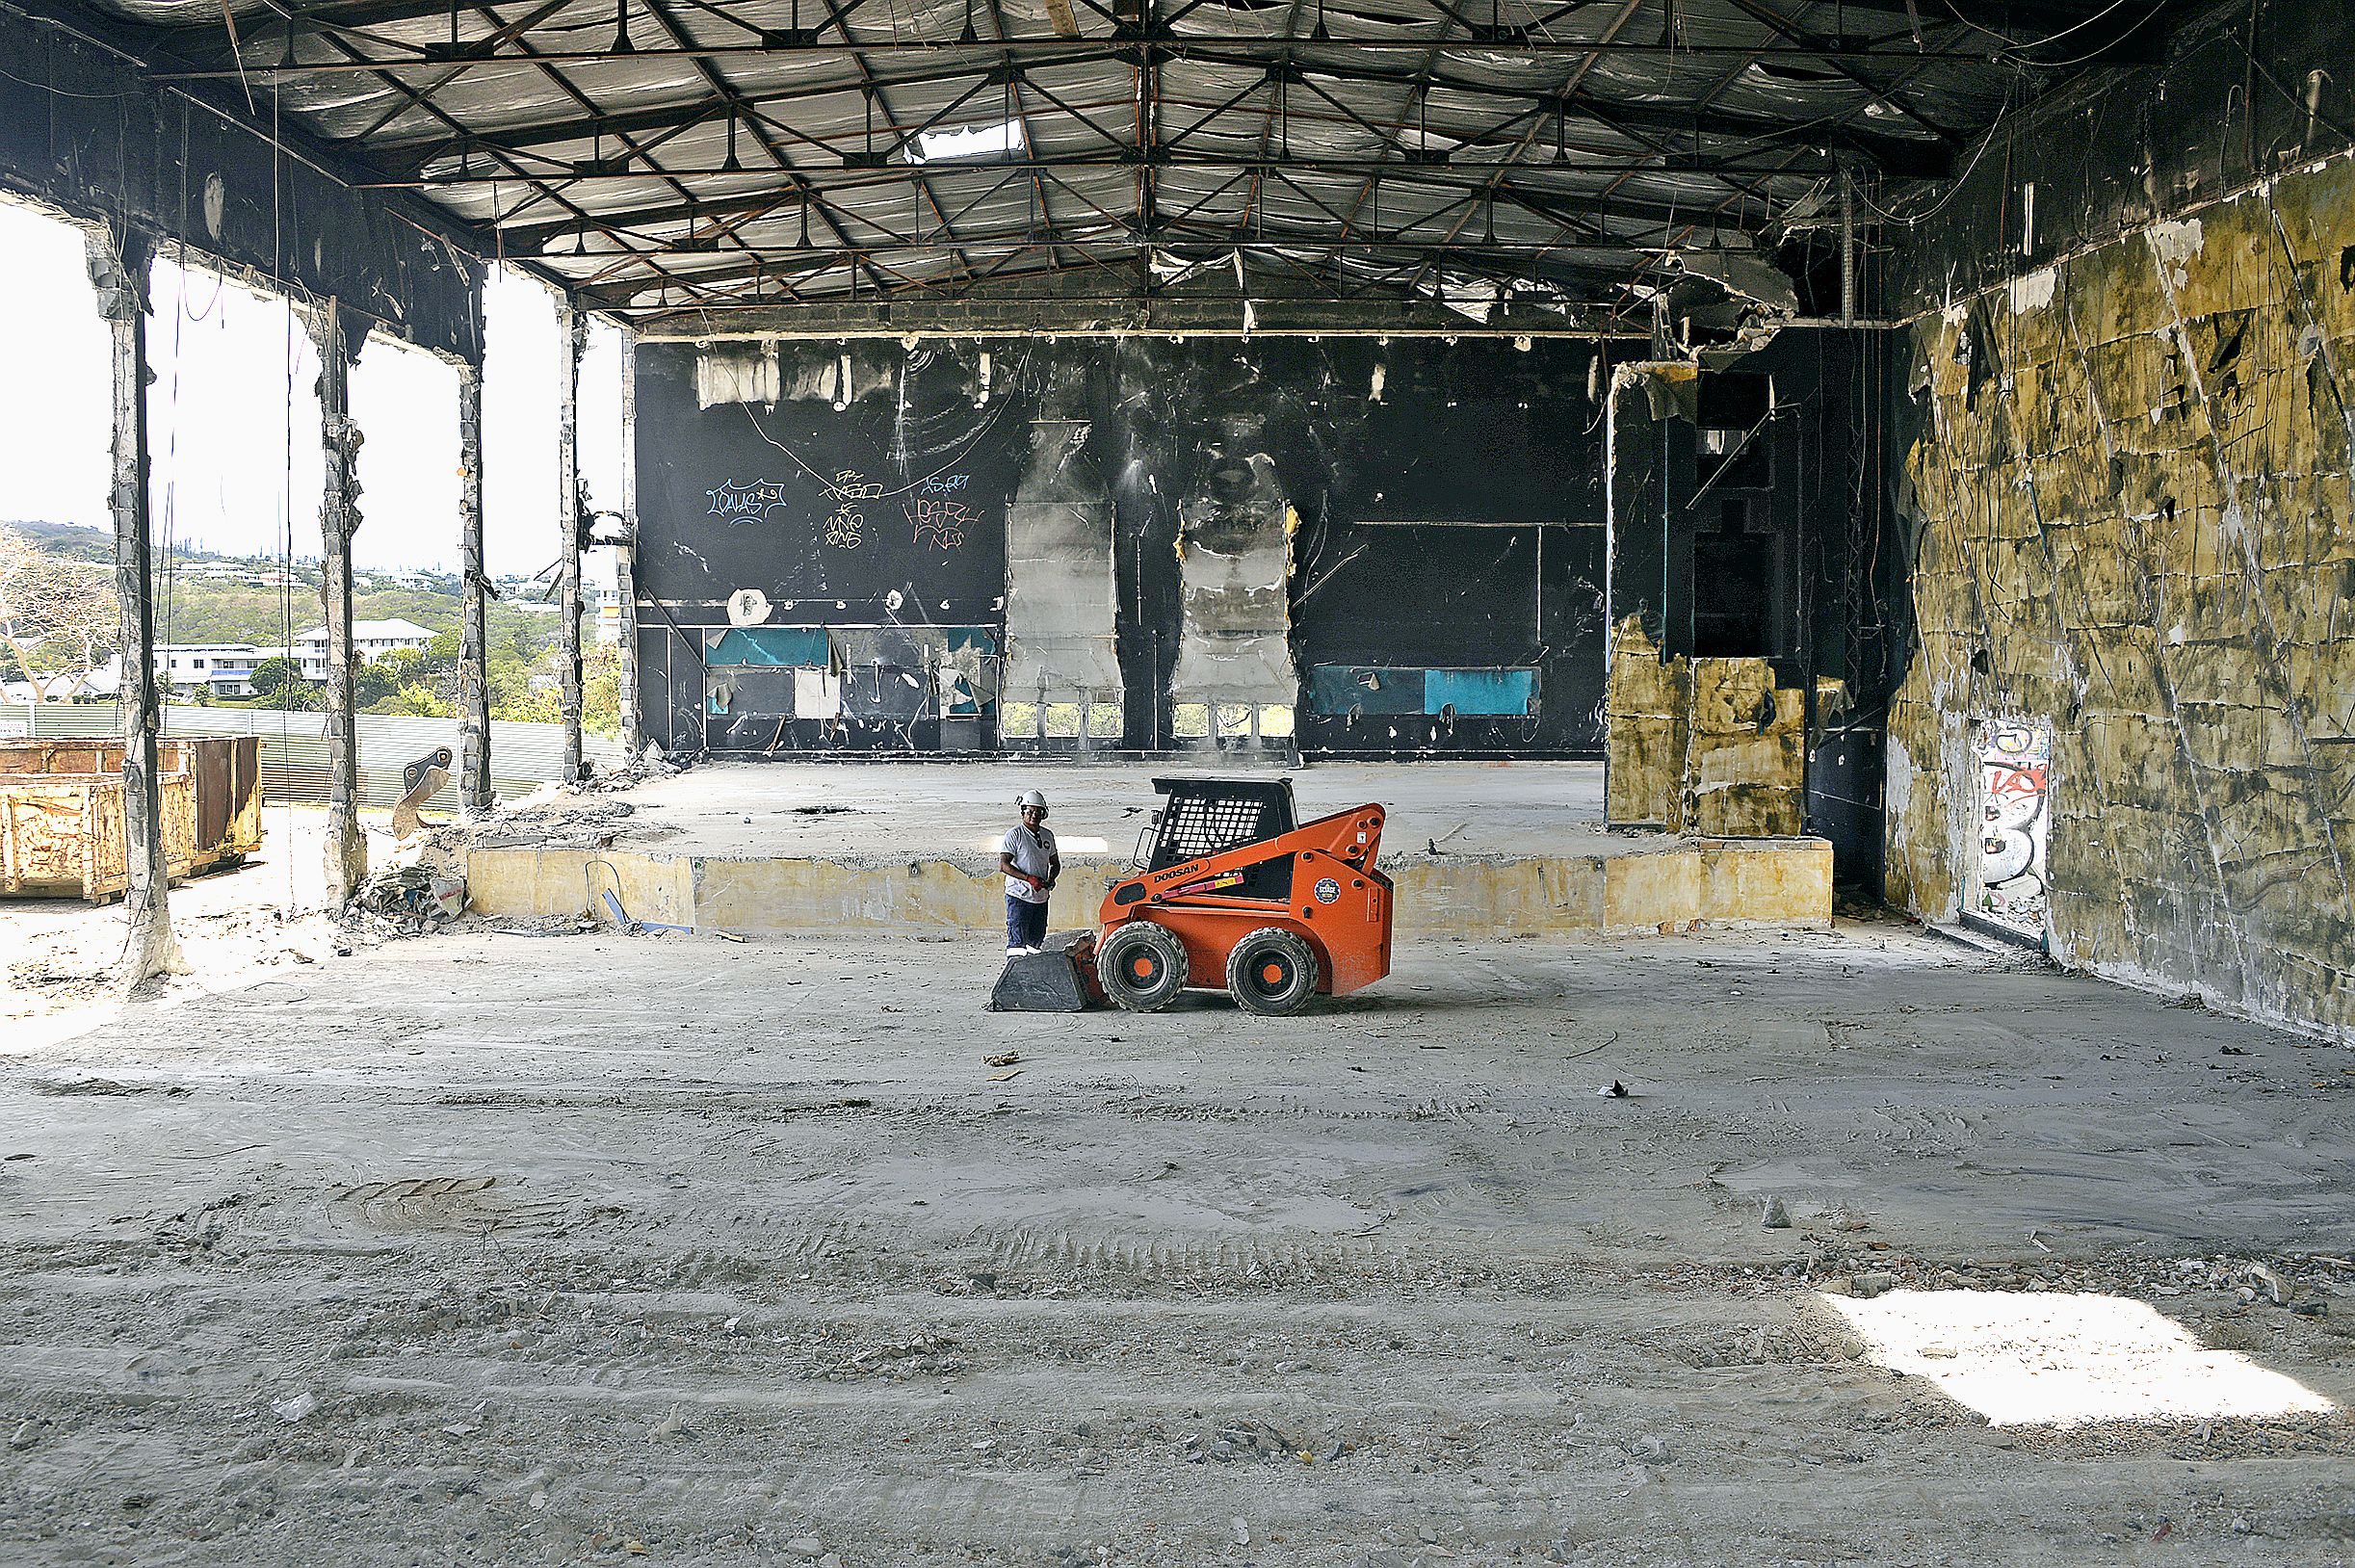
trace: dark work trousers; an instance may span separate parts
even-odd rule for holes
[[[1041,948],[1047,931],[1047,903],[1031,902],[1008,895],[1007,901],[1007,947]]]

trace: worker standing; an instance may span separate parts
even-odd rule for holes
[[[1021,823],[1007,832],[1002,843],[998,865],[1006,879],[1008,955],[1042,952],[1047,930],[1047,910],[1050,894],[1060,875],[1060,859],[1054,834],[1044,826],[1049,808],[1042,793],[1031,789],[1017,797]]]

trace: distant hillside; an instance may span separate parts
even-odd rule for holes
[[[233,574],[182,572],[178,567],[196,563],[249,564],[257,574],[277,571],[275,560],[176,549],[155,561],[156,640],[160,642],[240,642],[275,646],[323,622],[317,564],[297,564],[299,583],[285,588],[238,582]],[[360,571],[353,600],[356,620],[405,619],[436,633],[457,631],[461,612],[457,577],[433,575],[426,587],[395,587],[384,580],[393,574]],[[485,609],[490,648],[528,662],[555,643],[556,617],[494,599]],[[113,560],[113,535],[102,530],[42,521],[7,521],[45,551],[71,559],[109,562]],[[512,583],[501,585],[515,602],[536,603],[538,589]]]
[[[316,585],[302,585],[287,590],[211,581],[186,580],[158,586],[156,640],[173,642],[222,641],[275,645],[322,623],[323,610]],[[458,630],[461,604],[458,595],[409,588],[354,592],[353,613],[355,620],[405,619],[436,633]],[[486,607],[486,626],[492,645],[512,647],[529,654],[553,642],[558,619],[494,601]]]
[[[27,536],[48,553],[71,559],[112,562],[114,553],[113,535],[109,529],[25,519],[0,519],[0,524]],[[168,558],[175,562],[249,562],[259,567],[275,567],[275,562],[176,545],[167,552],[158,549],[156,564],[160,570]]]
[[[40,521],[0,519],[0,524],[25,536],[44,552],[68,559],[111,562],[114,558],[113,536],[104,530]]]

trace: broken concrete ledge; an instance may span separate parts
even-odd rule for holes
[[[538,918],[590,915],[613,891],[633,919],[749,934],[974,931],[994,934],[1004,928],[1000,876],[950,859],[732,857],[660,850],[536,846],[475,849],[466,868],[470,907],[492,917]],[[1662,838],[1605,854],[1520,857],[1409,857],[1384,866],[1398,887],[1396,931],[1405,937],[1498,938],[1563,934],[1628,934],[1745,928],[1829,928],[1832,920],[1832,850],[1818,838],[1745,840]],[[1091,860],[1068,867],[1055,905],[1066,925],[1091,917],[1106,892],[1127,870],[1124,863]]]

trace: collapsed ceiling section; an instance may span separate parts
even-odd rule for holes
[[[983,300],[1086,308],[1161,297],[1426,301],[1473,321],[1645,330],[1676,301],[1702,331],[1798,312],[1790,236],[1818,234],[1839,190],[1875,208],[1953,174],[1991,122],[2068,73],[2148,61],[2159,40],[2153,6],[2062,0],[30,0],[61,15],[102,20],[153,75],[278,115],[336,149],[354,183],[421,194],[591,307],[659,330],[715,330],[808,307]]]

